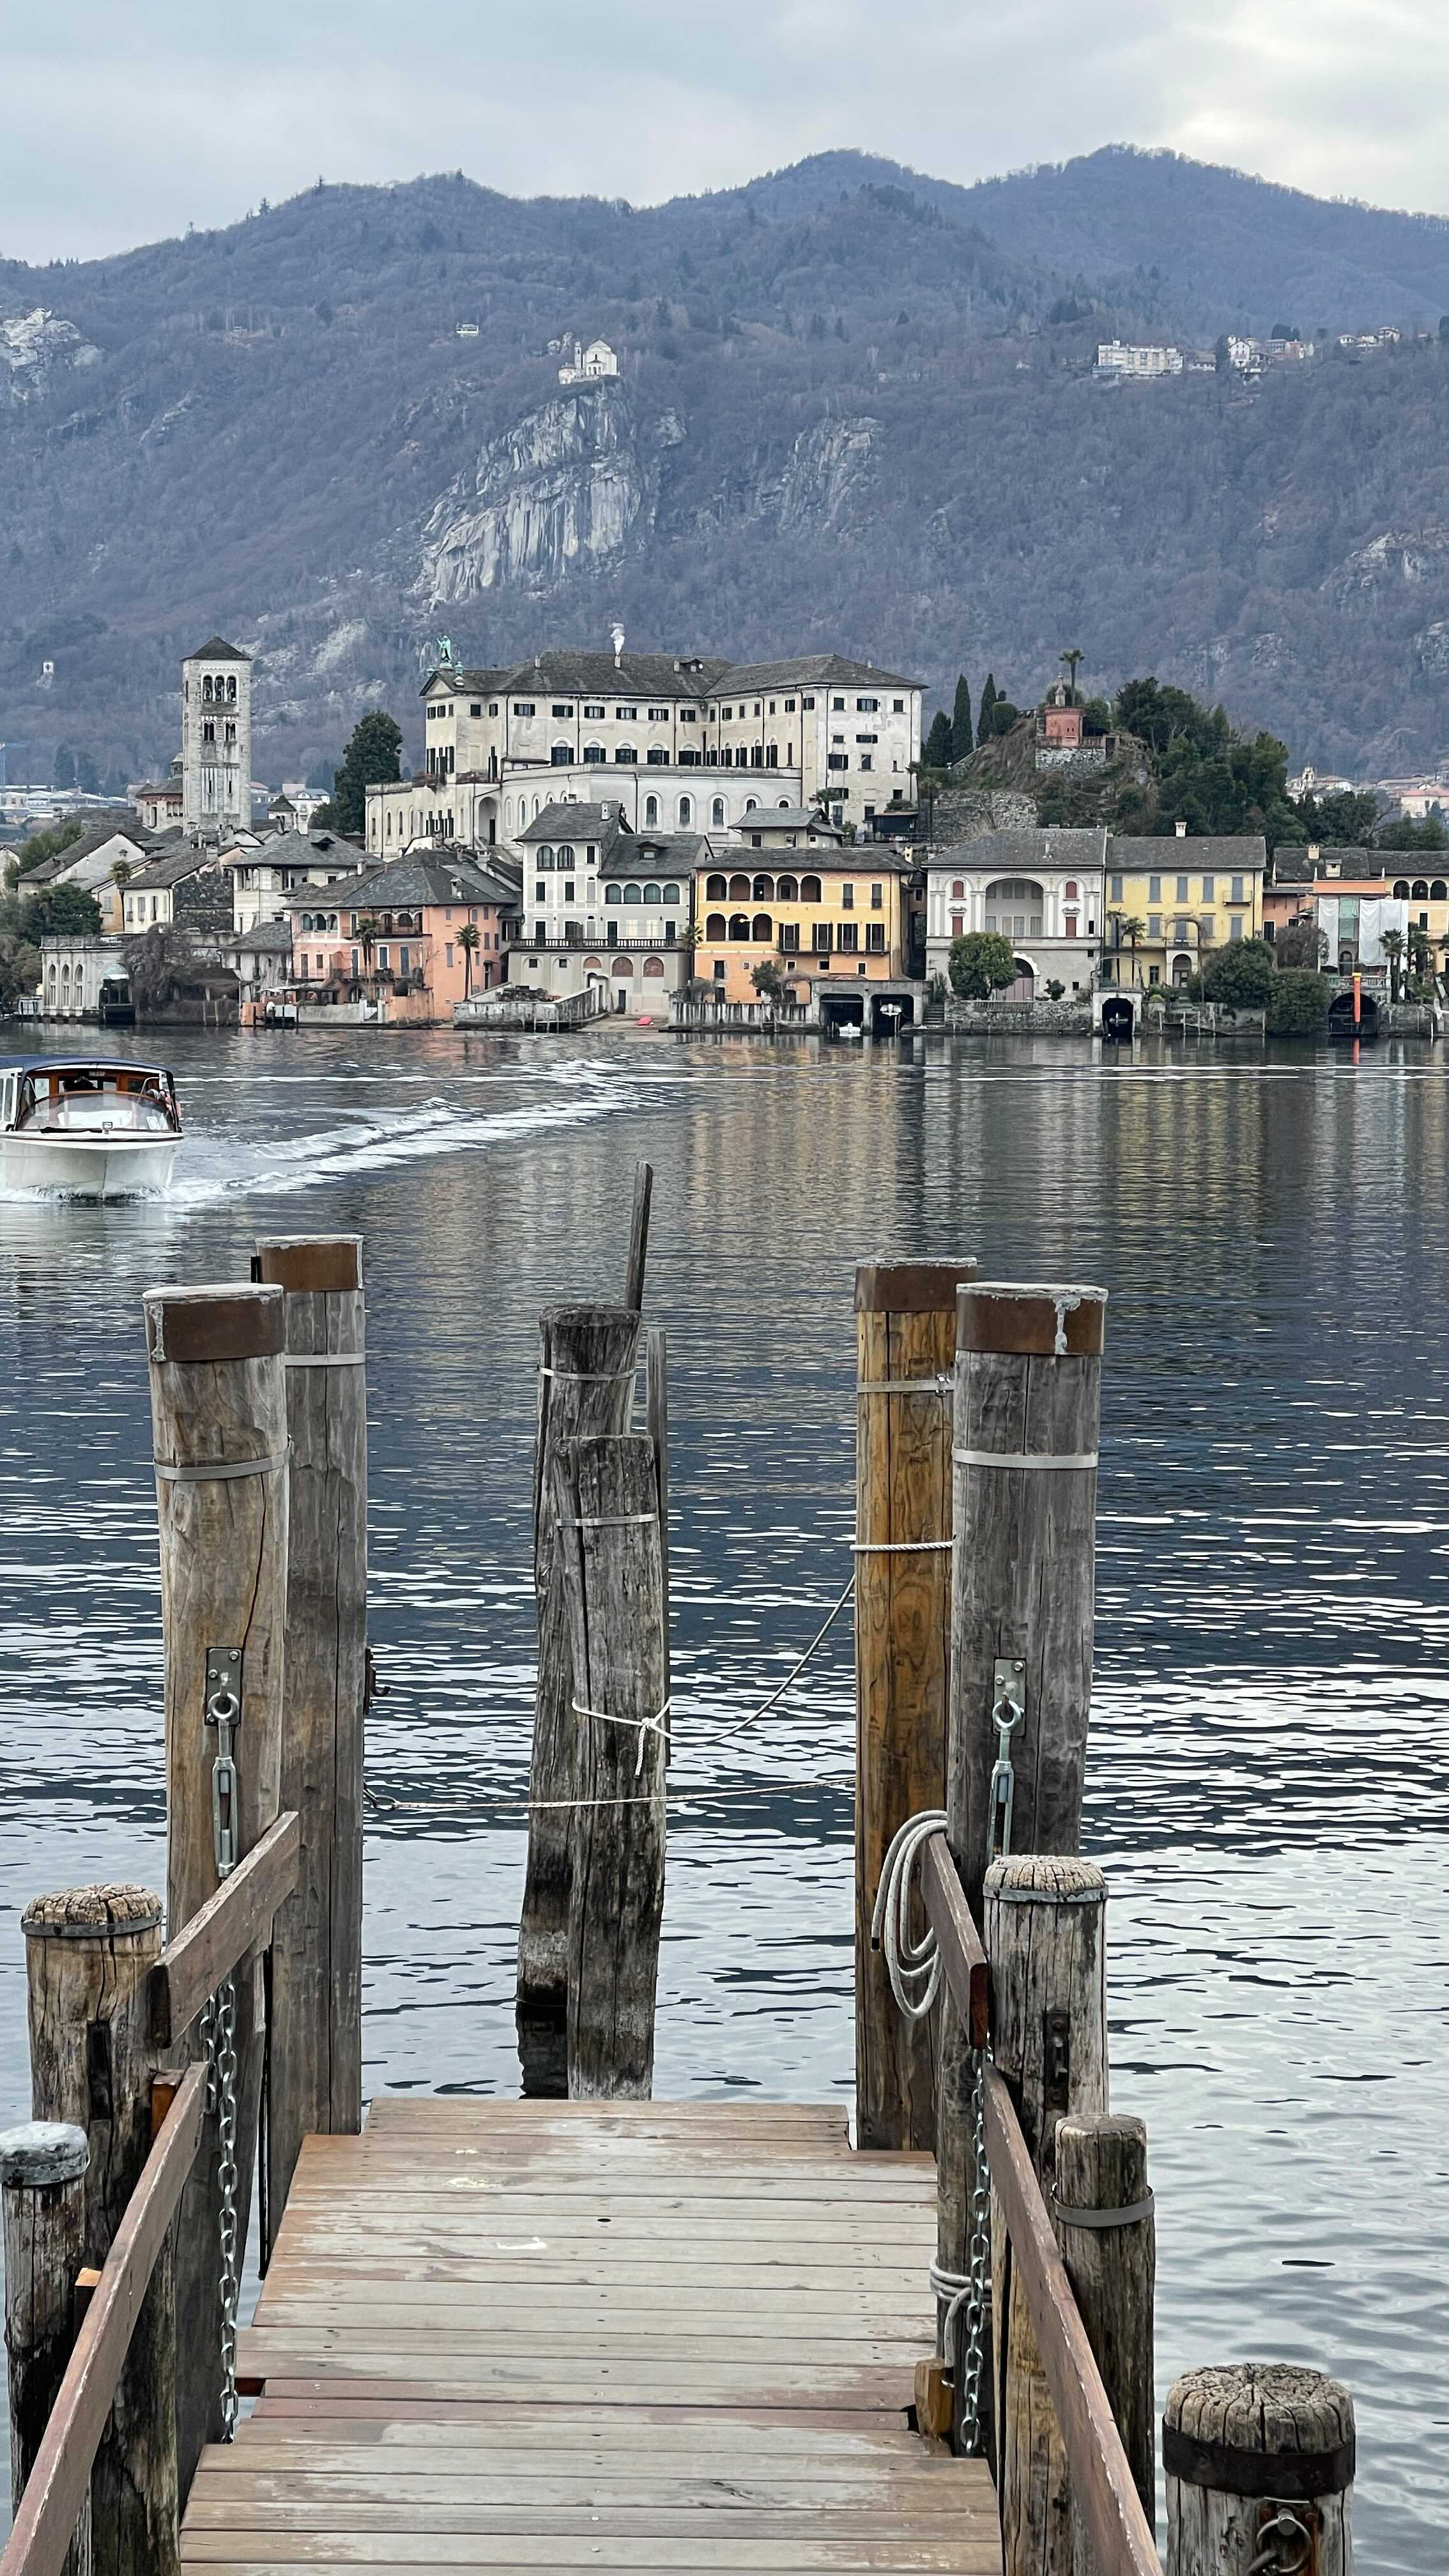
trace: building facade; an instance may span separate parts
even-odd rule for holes
[[[823,790],[833,817],[847,828],[869,827],[879,815],[914,811],[922,687],[915,682],[833,655],[741,667],[694,657],[626,653],[621,642],[613,653],[550,653],[508,671],[440,665],[423,687],[424,764],[413,779],[367,791],[367,845],[380,857],[428,833],[478,849],[516,837],[552,797],[590,798],[601,790],[600,769],[610,774],[609,794],[627,794],[637,829],[727,829],[756,804],[810,805]]]
[[[617,801],[553,803],[517,837],[524,864],[520,917],[509,952],[508,978],[559,1001],[596,985],[608,992],[610,1010],[668,1021],[672,996],[688,981],[692,963],[690,936],[696,871],[708,853],[709,842],[698,833],[633,833]]]
[[[352,1002],[385,993],[391,1017],[450,1022],[455,1003],[502,982],[507,935],[516,916],[518,896],[512,884],[456,854],[407,858],[324,890],[298,889],[283,905],[292,926],[292,989],[304,1003]]]
[[[1105,927],[1101,979],[1104,985],[1148,987],[1159,984],[1186,985],[1216,948],[1235,940],[1262,937],[1266,846],[1261,836],[1179,836],[1169,839],[1111,836],[1108,852]]]
[[[248,655],[216,635],[182,663],[182,823],[186,832],[214,840],[251,827],[251,663]]]
[[[341,835],[325,830],[314,832],[286,830],[253,845],[225,850],[220,854],[232,882],[233,928],[242,934],[280,918],[287,898],[300,887],[326,887],[360,876],[370,868],[367,857]]]
[[[96,935],[55,935],[41,939],[40,1015],[54,1019],[129,1024],[135,1016],[119,939]]]
[[[906,977],[906,865],[887,847],[763,852],[745,844],[715,848],[697,880],[694,976],[730,1003],[758,1000],[754,970],[768,964],[779,970],[785,998],[809,1007],[823,985],[900,981]]]
[[[122,929],[132,936],[155,926],[177,925],[190,931],[204,945],[228,937],[234,928],[231,873],[218,854],[184,845],[138,869],[121,890]]]
[[[928,977],[948,977],[951,944],[956,937],[988,932],[1011,940],[1020,973],[1010,995],[1026,1001],[1044,995],[1049,982],[1061,982],[1066,997],[1090,994],[1103,937],[1105,877],[1109,836],[1104,828],[1035,828],[993,832],[933,856],[927,871],[926,966]]]

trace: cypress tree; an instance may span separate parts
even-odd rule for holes
[[[939,709],[934,717],[926,739],[925,756],[926,765],[934,769],[946,769],[952,758],[952,722],[944,709]]]
[[[978,717],[977,744],[981,745],[992,738],[993,731],[991,712],[997,696],[994,674],[988,673],[982,692]]]
[[[973,749],[972,715],[970,693],[967,679],[963,672],[958,678],[955,694],[952,721],[952,759],[958,761],[966,759]]]

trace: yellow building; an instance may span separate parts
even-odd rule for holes
[[[1262,937],[1266,845],[1262,836],[1178,836],[1172,839],[1113,836],[1107,844],[1102,984],[1138,987],[1187,984],[1220,945]]]
[[[799,849],[723,849],[697,874],[695,976],[728,1002],[753,1002],[759,998],[753,972],[768,962],[780,968],[787,997],[808,1005],[820,984],[889,982],[905,976],[907,866],[889,847],[837,848],[801,833]]]

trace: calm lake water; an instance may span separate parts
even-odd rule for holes
[[[512,2003],[534,1659],[529,1527],[537,1311],[550,1300],[619,1293],[635,1156],[656,1167],[648,1310],[670,1332],[676,1751],[656,2077],[659,2094],[848,2095],[851,2085],[852,1641],[842,1617],[792,1696],[756,1730],[713,1745],[781,1677],[847,1579],[853,1507],[853,1266],[860,1257],[977,1255],[988,1276],[1102,1281],[1111,1291],[1102,1448],[1096,1687],[1084,1844],[1109,1870],[1114,2101],[1148,2120],[1159,2221],[1160,2383],[1191,2362],[1268,2354],[1332,2367],[1359,2403],[1359,2548],[1378,2576],[1441,2569],[1449,2496],[1449,2077],[1445,2074],[1449,1733],[1449,1437],[1443,1295],[1449,1249],[1449,1091],[1440,1054],[1386,1046],[1365,1058],[1100,1057],[1086,1041],[867,1053],[591,1035],[586,1051],[549,1040],[340,1035],[176,1039],[188,1133],[171,1198],[130,1208],[0,1202],[0,2121],[28,2113],[20,1909],[45,1886],[164,1874],[160,1634],[141,1290],[242,1274],[257,1231],[359,1229],[366,1236],[372,1439],[372,1635],[390,1692],[371,1722],[369,1778],[396,1806],[370,1820],[365,1941],[367,2090],[516,2090]],[[736,1793],[691,1809],[689,1784]]]

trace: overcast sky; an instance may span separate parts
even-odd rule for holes
[[[1119,141],[1173,148],[1325,194],[1449,214],[1449,11],[1444,0],[1118,0],[1108,9],[1036,0],[742,0],[699,11],[670,0],[544,0],[522,7],[457,0],[438,10],[361,0],[0,0],[0,257],[88,256],[238,219],[264,196],[276,202],[316,180],[381,182],[454,168],[511,194],[616,194],[640,203],[736,182],[834,145],[868,149],[961,182]]]

